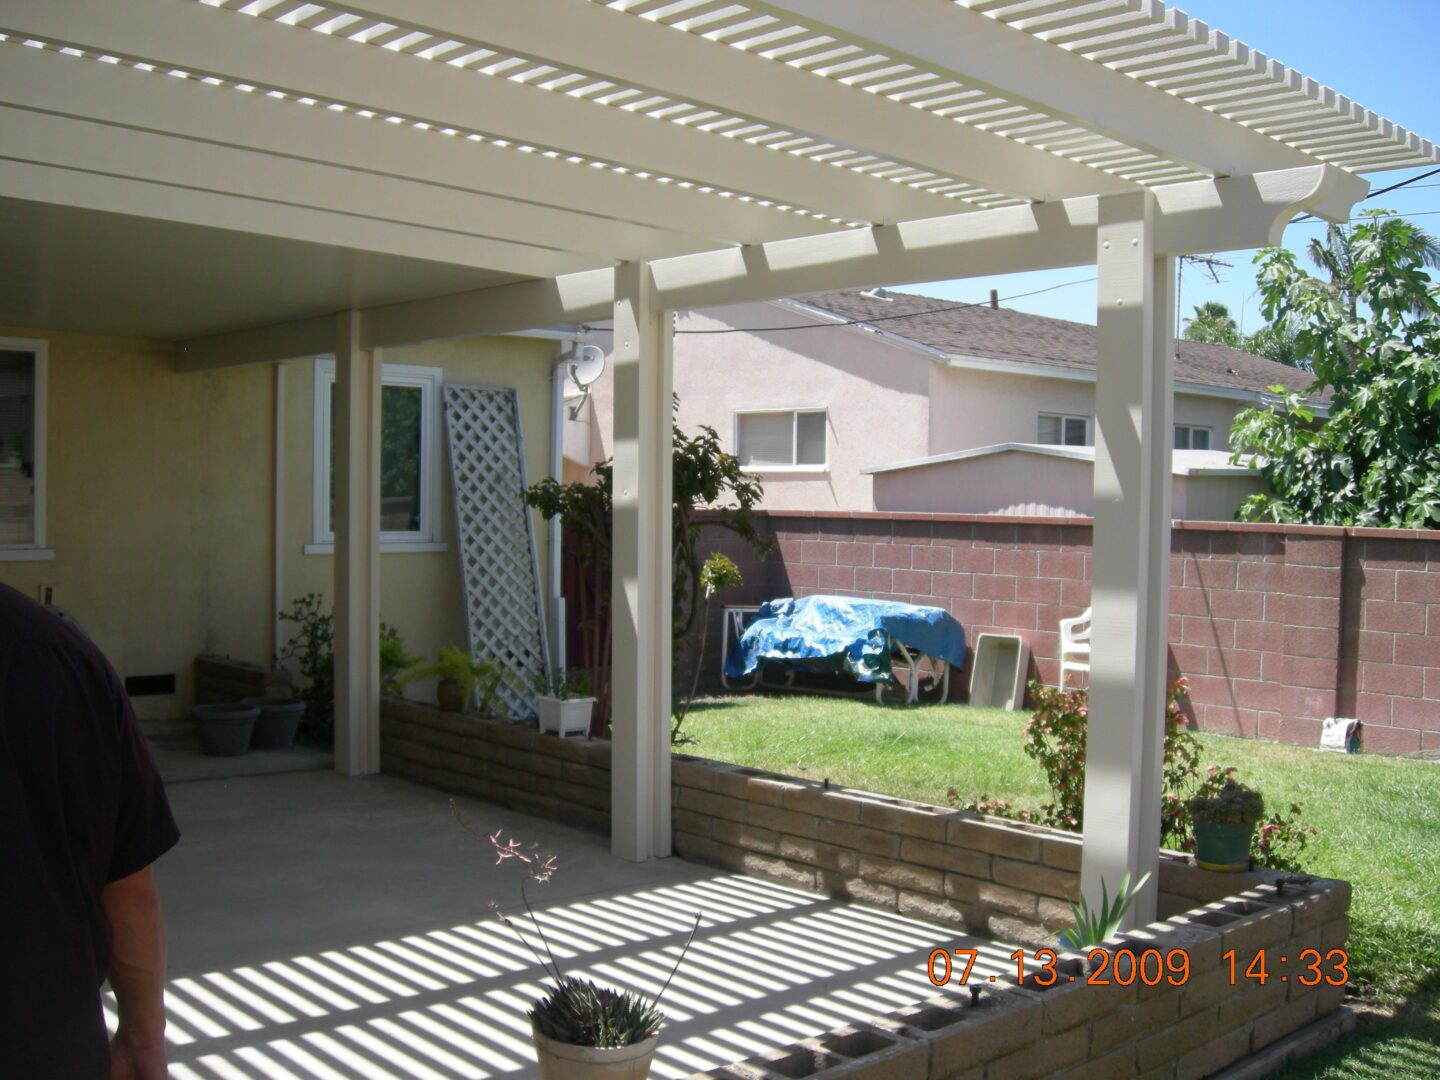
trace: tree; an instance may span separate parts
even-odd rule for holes
[[[762,559],[770,551],[773,542],[758,531],[755,508],[764,494],[759,479],[744,472],[737,458],[724,451],[716,431],[705,425],[692,437],[675,425],[673,429],[672,578],[672,656],[678,657],[708,594],[701,577],[706,560],[700,549],[702,530],[707,526],[723,529],[743,539]],[[608,709],[610,654],[610,575],[611,561],[613,466],[609,460],[594,467],[595,482],[561,484],[548,476],[524,491],[525,502],[548,519],[558,516],[575,538],[574,554],[586,579],[577,597],[586,664],[604,717]]]
[[[1245,351],[1259,357],[1311,372],[1310,361],[1300,353],[1294,324],[1287,320],[1273,325],[1266,325],[1246,337],[1243,347]]]
[[[1226,305],[1217,301],[1207,301],[1195,307],[1195,316],[1186,320],[1182,336],[1186,340],[1221,345],[1238,349],[1242,346],[1241,334]]]
[[[1271,325],[1293,324],[1297,351],[1309,360],[1316,380],[1304,394],[1270,387],[1280,400],[1274,406],[1245,410],[1237,415],[1232,431],[1233,461],[1252,453],[1274,494],[1252,496],[1240,509],[1245,519],[1318,524],[1432,528],[1440,526],[1440,291],[1425,269],[1435,262],[1435,241],[1407,220],[1377,211],[1367,213],[1353,231],[1331,233],[1341,246],[1326,245],[1323,280],[1301,269],[1293,252],[1270,248],[1257,255],[1263,312]],[[1314,403],[1328,391],[1328,416],[1320,420]]]

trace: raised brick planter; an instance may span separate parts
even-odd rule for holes
[[[1190,970],[1182,985],[1088,986],[1087,957],[1062,954],[1060,982],[1049,988],[1010,979],[983,987],[978,1005],[962,990],[706,1073],[705,1080],[1021,1080],[1044,1077],[1092,1080],[1120,1077],[1204,1078],[1302,1029],[1342,1006],[1344,987],[1300,985],[1300,951],[1344,948],[1348,933],[1349,884],[1323,879],[1277,889],[1275,873],[1227,875],[1202,872],[1172,853],[1161,861],[1161,920],[1105,943],[1108,951],[1185,950]],[[679,755],[672,760],[675,851],[682,856],[1033,947],[1053,946],[1056,929],[1070,924],[1068,900],[1077,890],[1081,841],[1075,835]],[[386,773],[496,801],[530,813],[602,830],[609,828],[610,744],[599,740],[561,738],[518,725],[453,713],[389,698],[382,705],[382,766]],[[1243,975],[1257,951],[1265,953],[1268,978],[1263,985]],[[1237,952],[1237,981],[1232,985],[1223,952]]]
[[[715,1070],[693,1075],[689,1080],[776,1080],[780,1077],[952,1080],[1110,1080],[1133,1077],[1203,1080],[1334,1013],[1343,1004],[1344,988],[1323,983],[1313,988],[1298,983],[1300,952],[1344,947],[1350,887],[1344,882],[1321,879],[1279,893],[1266,881],[1240,895],[1159,921],[1106,942],[1106,972],[1132,972],[1128,956],[1156,949],[1163,956],[1182,949],[1189,961],[1189,976],[1147,987],[1138,977],[1129,985],[1090,985],[1091,957],[1062,953],[1056,983],[1048,988],[1009,979],[983,987],[976,1000],[962,988],[874,1018],[870,1024],[843,1028]],[[1244,968],[1263,950],[1270,976],[1262,985],[1245,977]],[[1237,950],[1237,980],[1232,984],[1224,952]]]
[[[286,671],[243,662],[227,657],[203,655],[194,660],[195,704],[212,704],[236,701],[249,697],[291,697],[293,689],[291,675]]]

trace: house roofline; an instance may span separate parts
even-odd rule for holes
[[[943,367],[1020,375],[1064,381],[1094,383],[1097,375],[1090,369],[1061,367],[1007,358],[951,353],[921,343],[907,337],[864,322],[856,323],[841,315],[789,298],[765,301],[765,303],[816,319],[818,326],[836,326],[849,332],[863,334],[870,339],[928,357]],[[1174,384],[1175,393],[1255,404],[1276,404],[1280,399],[1264,392],[1178,380]],[[1320,415],[1328,415],[1328,408],[1324,403],[1312,402],[1312,406]]]

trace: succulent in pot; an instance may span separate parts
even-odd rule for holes
[[[499,831],[488,835],[464,822],[453,799],[450,804],[453,819],[465,833],[488,848],[499,864],[509,862],[522,868],[520,895],[528,922],[528,935],[491,900],[488,907],[529,951],[551,985],[528,1011],[541,1080],[643,1080],[648,1074],[664,1016],[658,1005],[685,959],[699,927],[701,915],[697,912],[683,949],[668,977],[653,998],[633,991],[604,986],[560,968],[530,901],[528,887],[549,882],[557,869],[556,857],[513,839],[503,839]]]
[[[1199,793],[1190,799],[1188,805],[1193,825],[1196,864],[1204,869],[1222,872],[1242,872],[1249,868],[1252,833],[1264,816],[1264,801],[1261,793],[1234,780],[1231,770],[1212,770],[1209,778]]]

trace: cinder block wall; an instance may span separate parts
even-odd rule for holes
[[[1127,962],[1111,960],[1109,985],[1090,985],[1091,958],[1062,953],[1057,983],[1045,989],[1032,978],[983,984],[978,1002],[956,984],[943,995],[746,1061],[760,1077],[805,1076],[823,1080],[1015,1080],[1050,1077],[1078,1080],[1160,1076],[1186,1080],[1206,1078],[1334,1012],[1343,1003],[1344,985],[1304,986],[1302,951],[1344,949],[1348,935],[1349,884],[1324,878],[1277,889],[1278,874],[1212,875],[1168,856],[1161,866],[1162,920],[1105,943],[1107,953],[1183,950],[1188,966],[1183,979],[1160,978],[1157,961],[1149,961],[1149,978],[1131,977]],[[843,896],[1032,947],[1053,946],[1055,930],[1070,921],[1066,901],[1078,886],[1079,840],[1072,835],[678,755],[673,762],[675,843],[677,854],[831,895]],[[608,830],[610,746],[601,740],[556,738],[518,725],[449,713],[412,702],[388,698],[382,705],[382,765],[387,773],[599,830]],[[1258,953],[1264,955],[1264,981],[1246,975]],[[1234,979],[1225,952],[1236,950]]]
[[[844,897],[1009,940],[1053,944],[1055,932],[1073,922],[1068,903],[1079,895],[1080,840],[1071,834],[676,754],[672,764],[674,847],[681,856],[833,896]],[[385,773],[486,799],[544,817],[605,831],[609,828],[610,743],[600,740],[554,737],[520,725],[445,712],[417,703],[387,698],[382,707],[382,768]],[[1236,876],[1201,872],[1176,855],[1162,864],[1161,911],[1165,916],[1225,896],[1237,888]]]
[[[1440,748],[1440,531],[1317,527],[1180,521],[1173,524],[1169,638],[1172,672],[1188,676],[1194,718],[1202,729],[1315,746],[1325,716],[1353,716],[1365,723],[1365,751],[1390,754]],[[702,550],[721,550],[738,562],[747,584],[723,594],[713,611],[704,674],[708,686],[718,680],[720,606],[817,593],[839,593],[945,607],[964,625],[970,643],[981,632],[1020,634],[1036,659],[1032,676],[1054,686],[1058,673],[1058,620],[1079,614],[1090,602],[1091,520],[884,513],[787,512],[765,515],[761,525],[776,542],[776,552],[761,564],[742,542],[713,529]]]

